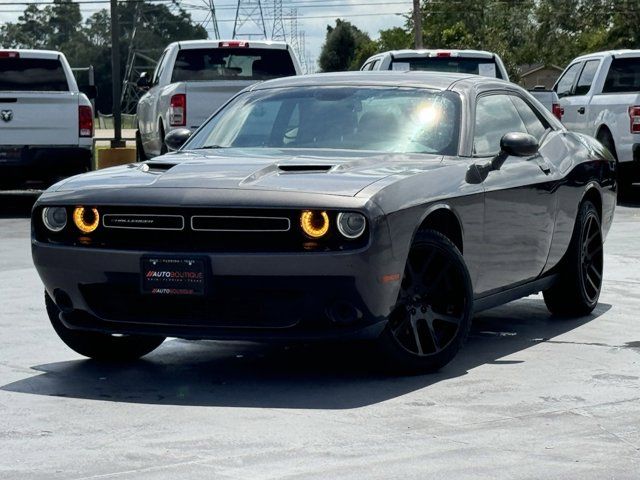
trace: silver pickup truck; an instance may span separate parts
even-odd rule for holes
[[[171,43],[165,50],[151,79],[144,74],[138,81],[138,86],[147,91],[140,100],[137,109],[138,130],[136,135],[138,158],[140,160],[166,153],[168,149],[164,139],[169,132],[178,128],[196,129],[213,113],[239,91],[256,82],[268,79],[301,74],[300,65],[291,47],[283,42],[267,41],[211,40],[197,40]]]
[[[87,171],[91,168],[93,141],[93,111],[89,98],[80,91],[67,60],[61,52],[40,50],[0,50],[0,188],[16,188],[41,184],[48,185],[63,177]]]

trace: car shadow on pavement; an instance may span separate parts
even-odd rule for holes
[[[0,192],[0,218],[29,218],[31,214],[31,210],[40,193],[39,191],[16,191],[8,192]]]
[[[3,391],[94,400],[167,405],[310,409],[350,409],[378,403],[421,389],[445,380],[465,375],[469,370],[484,364],[498,364],[507,369],[522,361],[514,354],[585,325],[610,309],[610,305],[600,304],[592,315],[578,319],[562,320],[551,317],[540,297],[531,297],[481,314],[476,317],[467,345],[452,362],[436,374],[399,377],[382,374],[373,361],[368,346],[348,344],[321,344],[288,346],[173,340],[166,341],[160,349],[136,363],[125,365],[110,365],[87,360],[73,360],[31,367],[41,374],[0,387]]]

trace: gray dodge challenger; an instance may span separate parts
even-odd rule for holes
[[[32,248],[34,263],[45,286],[46,309],[56,333],[74,351],[99,360],[133,360],[156,349],[166,337],[267,341],[306,341],[322,339],[373,339],[384,365],[401,372],[429,372],[446,365],[462,347],[474,313],[541,291],[553,316],[588,315],[598,303],[603,273],[603,242],[612,222],[616,201],[615,161],[609,152],[591,137],[569,132],[522,88],[504,81],[468,75],[415,72],[358,72],[285,78],[257,84],[236,95],[196,131],[177,130],[168,135],[165,142],[176,151],[148,161],[79,175],[55,184],[38,199],[32,214]]]

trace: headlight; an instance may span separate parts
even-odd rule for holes
[[[337,219],[337,226],[340,233],[345,237],[350,239],[354,239],[362,235],[366,226],[366,220],[364,216],[359,213],[343,212],[338,214]]]
[[[99,219],[100,219],[98,210],[94,208],[76,207],[73,213],[73,217],[74,223],[79,230],[84,233],[90,233],[96,230],[99,224]]]
[[[53,232],[59,232],[66,226],[67,220],[67,213],[65,208],[61,207],[45,207],[42,212],[42,216],[43,222],[47,229]]]
[[[306,210],[301,213],[300,221],[301,227],[304,233],[311,238],[319,238],[325,235],[329,229],[329,217],[325,211],[316,211]]]

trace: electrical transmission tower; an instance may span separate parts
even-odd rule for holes
[[[298,32],[298,27],[297,8],[291,8],[289,11],[289,43],[292,48],[298,56],[299,53]]]
[[[232,38],[245,37],[251,38],[255,37],[267,39],[266,29],[261,2],[261,0],[238,0]]]
[[[286,41],[286,36],[284,24],[283,19],[283,15],[282,0],[274,0],[273,5],[273,25],[271,39],[274,40],[279,40]]]
[[[207,6],[209,10],[209,13],[207,17],[207,23],[211,23],[213,34],[215,39],[220,39],[220,34],[218,24],[215,7],[214,0],[202,0]]]

